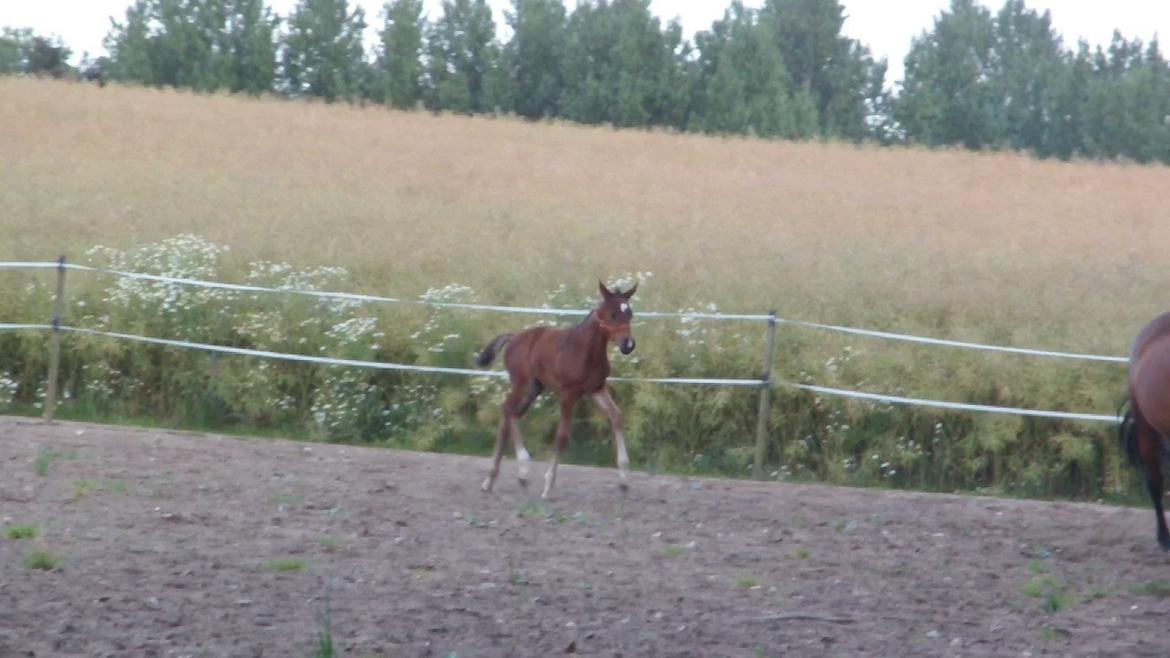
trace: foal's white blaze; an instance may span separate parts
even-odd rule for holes
[[[621,312],[625,312],[629,310],[629,306],[628,304],[623,302],[620,306],[620,310]]]

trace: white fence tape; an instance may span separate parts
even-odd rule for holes
[[[74,333],[101,336],[151,344],[221,353],[291,361],[306,362],[328,365],[439,374],[449,374],[478,377],[507,378],[507,372],[500,370],[478,370],[474,369],[403,364],[313,356],[217,345],[178,340],[147,337],[130,334],[67,326],[62,326],[60,330]],[[762,380],[682,378],[635,378],[609,377],[610,381],[637,383],[726,385],[733,386],[761,386]]]
[[[231,284],[201,280],[153,275],[67,264],[66,268],[134,279],[239,291],[292,294],[323,298],[332,298],[370,302],[420,305],[441,308],[500,312],[505,313],[565,316],[584,316],[590,312],[586,309],[562,309],[546,307],[530,307],[404,299],[380,296],[326,291],[311,291],[289,288],[275,288],[242,284]],[[754,314],[693,313],[651,311],[640,311],[638,317],[766,321],[771,316]],[[56,267],[56,263],[50,263],[51,267]]]
[[[388,297],[351,293],[301,290],[292,288],[275,288],[245,284],[235,284],[185,278],[171,277],[97,268],[86,266],[66,264],[66,269],[98,273],[126,278],[181,285],[246,292],[293,294],[321,298],[341,299],[366,302],[397,303],[405,303],[409,301]]]
[[[214,352],[281,360],[316,363],[326,365],[444,374],[457,374],[467,376],[496,377],[507,377],[507,372],[495,370],[481,370],[389,363],[294,354],[246,348],[223,346],[187,341],[149,337],[77,327],[62,326],[60,330],[74,333],[101,336],[144,343]]]
[[[55,269],[60,265],[56,262],[48,261],[0,261],[0,269]]]
[[[415,300],[351,293],[303,290],[291,288],[275,288],[243,284],[236,284],[105,269],[67,263],[64,267],[70,270],[100,273],[113,276],[158,282],[246,292],[291,294],[305,296],[380,303],[412,304],[442,308],[489,311],[507,313],[565,316],[584,316],[590,311],[582,309],[561,309]],[[1117,363],[1128,363],[1128,357],[1058,351],[995,345],[935,338],[804,321],[776,318],[776,322],[816,329],[913,343],[1036,356]],[[638,317],[655,318],[704,319],[727,321],[770,321],[772,316],[764,314],[744,314],[654,311],[638,311]],[[53,269],[59,267],[57,262],[0,262],[0,268]]]
[[[890,403],[931,407],[948,409],[985,412],[1060,419],[1095,421],[1120,423],[1121,419],[1115,416],[1095,414],[1018,408],[976,404],[951,402],[868,393],[827,387],[786,382],[777,382],[780,385],[823,394]]]
[[[246,356],[332,365],[427,373],[500,378],[508,376],[505,371],[413,365],[302,355],[215,345],[66,326],[61,326],[62,331],[175,347]],[[158,282],[248,292],[281,293],[371,302],[410,303],[439,307],[519,313],[585,316],[585,310],[524,307],[403,300],[395,298],[347,293],[299,290],[207,281],[104,269],[66,263],[64,268]],[[780,385],[823,394],[875,401],[948,409],[997,413],[1050,418],[1118,423],[1119,418],[1106,415],[1017,408],[893,396],[779,381]],[[776,318],[777,322],[818,329],[927,344],[1042,356],[1125,363],[1129,360],[1124,357],[1050,351],[972,343]],[[757,379],[666,378],[642,378],[610,377],[611,382],[758,387],[765,383]],[[705,313],[649,312],[640,312],[639,316],[699,319],[765,321],[774,319],[769,315]],[[55,262],[0,262],[0,268],[35,269],[55,269],[61,266]],[[50,330],[53,325],[39,324],[0,323],[0,330]]]
[[[933,338],[888,332],[794,320],[777,319],[778,322],[837,332],[923,344],[935,345],[1039,356],[1109,362],[1128,363],[1128,357],[1054,351],[1005,346],[1001,346]]]
[[[77,327],[61,326],[62,331],[113,338],[166,346],[272,359],[315,363],[327,365],[455,375],[501,378],[508,377],[505,371],[414,365],[302,355],[149,337]],[[830,395],[949,409],[1011,414],[1059,419],[1120,422],[1115,416],[994,406],[900,397],[858,392],[826,387],[780,382],[779,385]],[[753,379],[659,378],[641,378],[611,377],[610,381],[626,383],[642,383],[758,387],[764,384],[763,380]]]

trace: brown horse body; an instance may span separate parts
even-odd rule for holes
[[[1161,465],[1165,444],[1170,434],[1170,312],[1156,318],[1143,328],[1135,340],[1130,353],[1128,384],[1130,408],[1126,413],[1121,426],[1120,433],[1131,462],[1142,467],[1148,492],[1154,507],[1157,523],[1157,539],[1163,550],[1170,550],[1170,531],[1167,527],[1163,506],[1164,480]]]
[[[614,436],[621,486],[625,490],[629,462],[624,440],[622,415],[609,393],[606,384],[610,369],[607,352],[610,342],[617,344],[624,355],[632,352],[635,345],[630,328],[633,313],[628,303],[637,286],[626,292],[609,290],[599,282],[602,301],[581,324],[570,328],[531,327],[515,334],[503,334],[493,339],[478,357],[477,362],[481,367],[489,365],[498,351],[506,346],[505,364],[511,383],[511,389],[502,406],[503,416],[495,444],[491,469],[482,486],[484,491],[490,491],[498,475],[506,439],[511,435],[516,453],[519,480],[522,486],[527,486],[529,458],[519,427],[519,420],[545,388],[555,391],[560,399],[560,421],[557,428],[552,461],[546,474],[542,497],[548,498],[555,481],[558,463],[569,439],[569,425],[573,409],[581,397],[590,396],[608,415]]]

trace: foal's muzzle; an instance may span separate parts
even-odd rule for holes
[[[635,340],[631,337],[627,337],[621,341],[619,345],[619,349],[623,355],[627,355],[634,351],[635,347]]]

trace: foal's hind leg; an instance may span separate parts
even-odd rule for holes
[[[525,383],[514,381],[512,389],[506,398],[502,406],[503,415],[497,436],[492,459],[492,465],[488,475],[482,485],[483,492],[490,491],[499,473],[505,442],[510,434],[513,438],[513,442],[516,448],[519,476],[522,485],[526,485],[528,469],[530,458],[524,446],[522,438],[519,433],[518,418],[523,412],[521,410],[524,397],[523,391],[529,386]]]
[[[542,499],[548,499],[555,482],[557,469],[560,459],[570,437],[570,425],[573,408],[577,401],[577,397],[567,393],[561,393],[560,420],[557,429],[552,459],[545,476],[545,484],[542,494]]]
[[[523,417],[527,412],[535,400],[544,390],[544,384],[538,379],[533,379],[529,385],[527,393],[521,403],[517,413],[517,417]]]
[[[492,464],[487,477],[482,484],[481,487],[484,492],[490,492],[498,475],[502,458],[504,446],[508,433],[510,425],[510,421],[505,410],[504,416],[501,420],[495,443],[492,459]]]
[[[544,388],[539,379],[534,379],[527,385],[527,390],[515,409],[515,413],[511,418],[509,427],[516,453],[518,472],[518,481],[522,488],[527,488],[529,468],[531,460],[529,453],[526,449],[524,439],[519,426],[519,420],[527,413],[535,399],[540,395]]]
[[[505,416],[501,421],[494,448],[492,459],[492,464],[487,477],[482,484],[481,487],[484,492],[490,492],[498,475],[503,451],[503,445],[507,435],[509,424],[508,418]]]
[[[1139,449],[1141,460],[1145,470],[1146,485],[1156,513],[1158,543],[1164,551],[1170,551],[1170,531],[1165,520],[1163,503],[1164,481],[1161,466],[1162,440],[1159,434],[1145,420],[1139,416],[1137,426]]]

